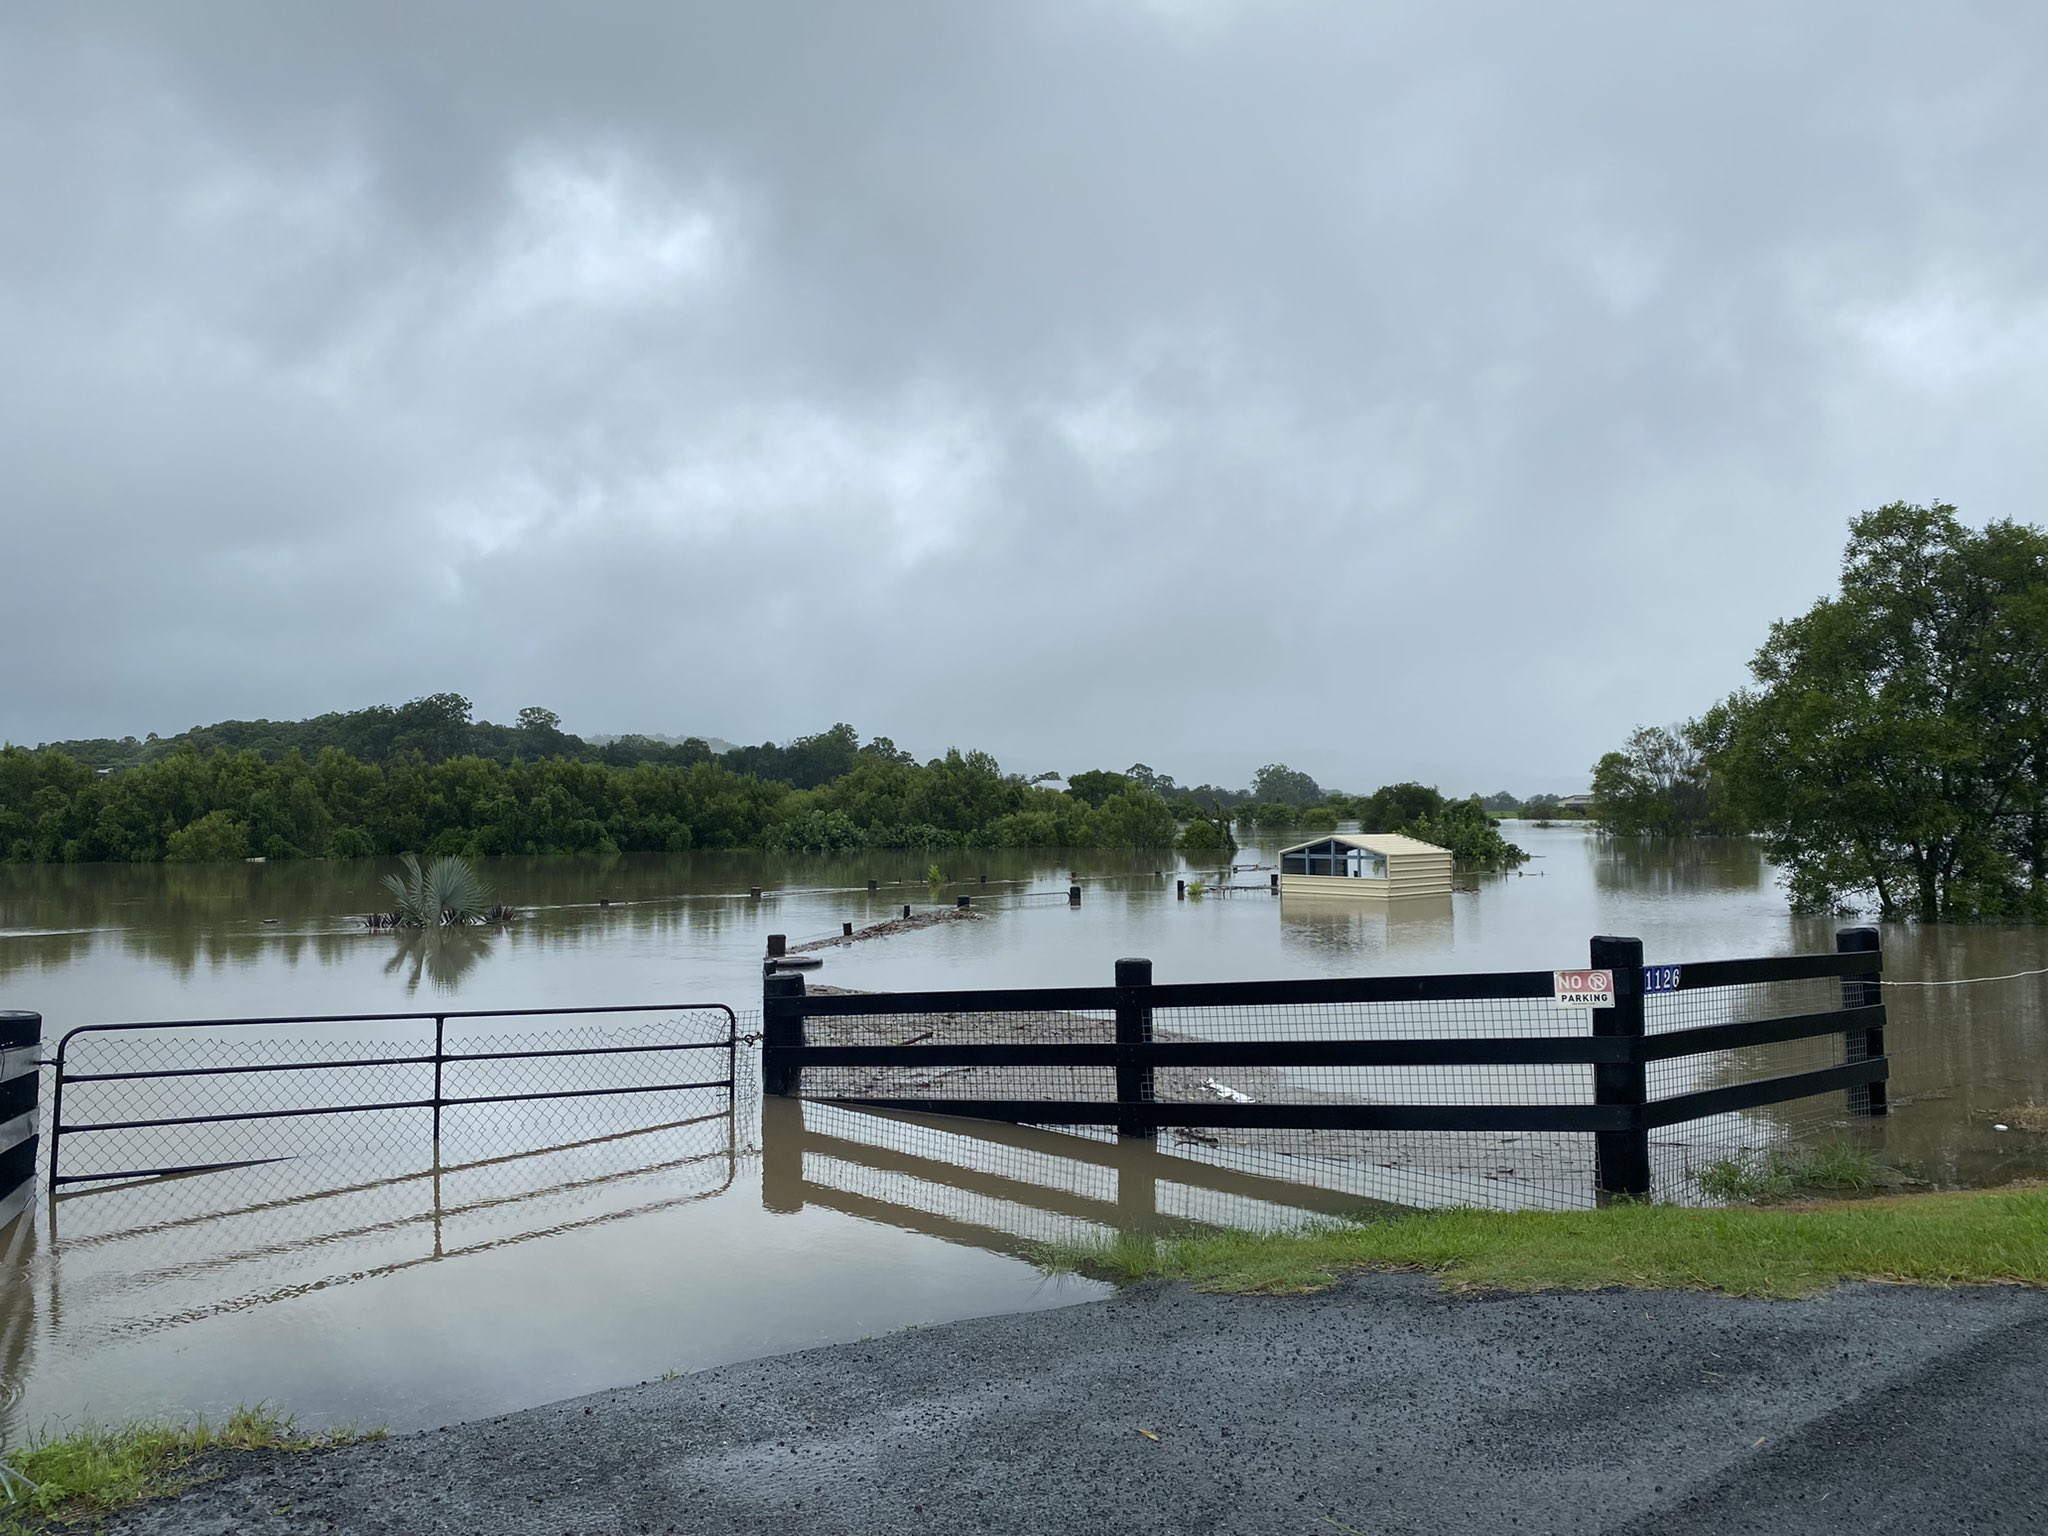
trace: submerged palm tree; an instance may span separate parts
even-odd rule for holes
[[[473,866],[459,856],[443,855],[423,869],[415,855],[408,853],[402,856],[406,874],[386,876],[384,883],[395,901],[392,926],[418,928],[466,925],[485,922],[494,915],[489,887]]]

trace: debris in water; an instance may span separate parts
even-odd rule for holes
[[[1204,1086],[1214,1093],[1219,1098],[1228,1102],[1246,1104],[1254,1102],[1250,1096],[1213,1079],[1205,1080]]]
[[[851,935],[841,935],[789,946],[789,954],[811,951],[843,947],[862,941],[887,937],[949,922],[982,920],[984,913],[972,908],[949,907],[915,915],[907,919],[894,919],[859,928]]]

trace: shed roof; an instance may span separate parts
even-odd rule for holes
[[[1385,856],[1448,853],[1444,848],[1401,834],[1389,833],[1369,833],[1359,834],[1329,833],[1283,849],[1281,853],[1291,853],[1334,842]]]

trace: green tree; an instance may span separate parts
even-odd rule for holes
[[[1403,830],[1405,834],[1450,851],[1458,864],[1490,868],[1514,868],[1529,859],[1526,851],[1506,840],[1499,831],[1499,826],[1476,797],[1445,802],[1435,812],[1418,818]]]
[[[1403,832],[1417,820],[1438,814],[1447,802],[1435,788],[1410,781],[1384,786],[1358,803],[1357,814],[1361,831]]]
[[[1165,848],[1173,846],[1178,829],[1174,816],[1161,796],[1142,789],[1135,788],[1110,796],[1094,814],[1090,823],[1093,832],[1092,845],[1106,847]]]
[[[247,829],[226,811],[217,810],[208,813],[191,824],[172,833],[167,840],[166,858],[170,861],[184,863],[217,862],[242,859],[248,856],[249,842]]]
[[[1307,774],[1279,762],[1262,766],[1254,776],[1251,787],[1254,801],[1280,803],[1292,806],[1302,806],[1321,800],[1323,791],[1314,779]]]
[[[1067,782],[1069,794],[1082,803],[1092,808],[1098,808],[1113,795],[1137,789],[1149,789],[1134,775],[1121,774],[1104,770],[1091,770],[1072,775]]]
[[[1618,835],[1683,835],[1734,830],[1699,743],[1699,726],[1695,723],[1684,726],[1642,727],[1632,733],[1623,751],[1606,753],[1593,768],[1591,815],[1603,832]]]
[[[1199,816],[1183,828],[1175,845],[1183,852],[1203,854],[1215,853],[1227,856],[1235,851],[1238,845],[1230,832],[1228,823],[1219,817]]]
[[[1122,775],[1144,789],[1168,799],[1179,791],[1172,775],[1156,773],[1149,765],[1140,762],[1132,764]]]
[[[1803,911],[1874,903],[1883,916],[1952,917],[2041,914],[2048,908],[2044,877],[2044,769],[2048,769],[2048,533],[2004,521],[1973,532],[1950,505],[1893,503],[1852,520],[1838,594],[1775,626],[1751,665],[1755,686],[1717,705],[1698,725],[1709,764],[1725,783],[1733,811],[1761,830],[1770,856],[1788,871],[1790,899]]]
[[[1297,821],[1297,811],[1295,805],[1278,801],[1262,801],[1247,808],[1242,819],[1248,822],[1259,832],[1282,832],[1292,830]]]

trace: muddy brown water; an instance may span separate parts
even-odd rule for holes
[[[1029,1258],[1036,1239],[1126,1227],[1252,1223],[1358,1208],[1360,1200],[1189,1139],[1152,1146],[775,1103],[762,1115],[743,1061],[739,1094],[698,1093],[652,1130],[591,1111],[534,1123],[516,1158],[444,1144],[440,1159],[409,1126],[377,1138],[309,1140],[288,1163],[40,1201],[0,1252],[0,1434],[10,1441],[41,1425],[275,1401],[314,1426],[354,1420],[410,1428],[469,1418],[660,1374],[956,1317],[1061,1305],[1101,1288],[1042,1276]],[[1635,934],[1658,963],[1832,948],[1835,922],[1792,917],[1752,844],[1618,845],[1569,827],[1512,829],[1539,856],[1524,870],[1414,912],[1283,904],[1261,890],[1267,878],[1147,855],[938,854],[948,882],[928,886],[929,854],[803,859],[734,854],[492,862],[495,893],[525,914],[507,931],[430,945],[361,930],[355,916],[377,904],[379,864],[0,868],[0,1007],[41,1011],[49,1038],[91,1021],[719,1001],[754,1010],[767,934],[801,943],[969,896],[988,921],[947,923],[823,951],[819,982],[862,989],[1107,983],[1119,956],[1148,956],[1160,981],[1564,967],[1584,962],[1590,934]],[[1887,1161],[1935,1184],[1986,1185],[2048,1174],[2048,1137],[1994,1128],[2009,1107],[2048,1102],[2048,977],[1888,988],[1895,1113],[1863,1134]],[[2018,927],[1898,928],[1884,932],[1886,977],[1900,983],[1996,977],[2048,967],[2048,931]],[[1380,1165],[1374,1200],[1515,1200],[1515,1176],[1435,1184],[1395,1158]],[[1200,877],[1213,893],[1176,902],[1175,879]],[[1272,863],[1270,848],[1240,850],[1238,864]]]

